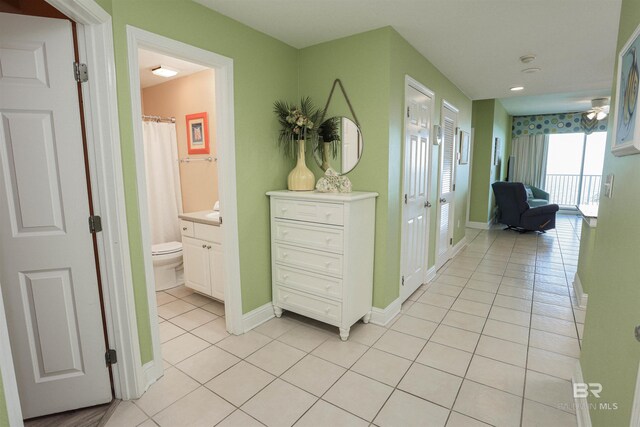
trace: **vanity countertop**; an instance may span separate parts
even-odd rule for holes
[[[179,218],[187,221],[191,221],[216,226],[220,226],[220,217],[219,212],[209,211],[199,211],[195,212],[179,214]]]

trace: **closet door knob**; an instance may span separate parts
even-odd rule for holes
[[[207,245],[207,249],[211,249],[211,246],[209,245]]]
[[[185,231],[187,230],[187,227],[182,227],[182,230]]]
[[[202,248],[206,248],[206,246],[208,245],[204,244],[203,243]]]

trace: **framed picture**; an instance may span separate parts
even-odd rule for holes
[[[461,130],[459,134],[459,164],[461,165],[465,165],[469,163],[470,138],[470,133]]]
[[[614,122],[612,150],[614,155],[621,156],[640,153],[640,124],[638,110],[639,80],[638,55],[640,55],[640,24],[621,50],[618,57],[618,63]]]
[[[208,123],[208,117],[207,112],[186,115],[187,141],[188,154],[209,154],[210,152],[209,132]]]
[[[498,166],[500,163],[501,142],[500,138],[496,137],[494,143],[493,164],[494,166]]]

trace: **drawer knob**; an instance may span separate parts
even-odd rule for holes
[[[332,239],[331,237],[326,237],[326,243],[330,243]]]
[[[330,217],[332,213],[330,212],[328,212],[325,214],[328,219]]]
[[[281,208],[281,211],[282,213],[286,213],[288,209],[286,208]]]
[[[326,261],[325,266],[327,269],[330,268],[331,264],[331,262],[327,262]]]
[[[283,295],[283,300],[287,300],[289,296],[290,295],[285,295],[287,294]]]
[[[288,274],[284,274],[283,277],[283,281],[284,281],[288,280],[289,276]]]
[[[332,286],[330,285],[326,285],[326,290],[329,291],[330,290]]]
[[[182,227],[182,230],[185,231],[187,230],[187,227]]]
[[[330,310],[330,307],[327,307],[325,310],[326,314],[329,314]]]
[[[207,245],[207,249],[211,249],[211,246],[209,245]]]
[[[288,233],[288,231],[286,230],[282,231],[281,233],[283,237],[287,235]]]
[[[203,243],[202,248],[206,248],[207,246],[208,245],[204,244]]]
[[[284,252],[282,256],[283,258],[287,258],[288,257],[288,253]]]

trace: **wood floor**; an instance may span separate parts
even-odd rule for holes
[[[104,425],[120,401],[115,398],[112,402],[102,405],[70,411],[62,413],[31,419],[24,422],[25,427],[96,427]]]

